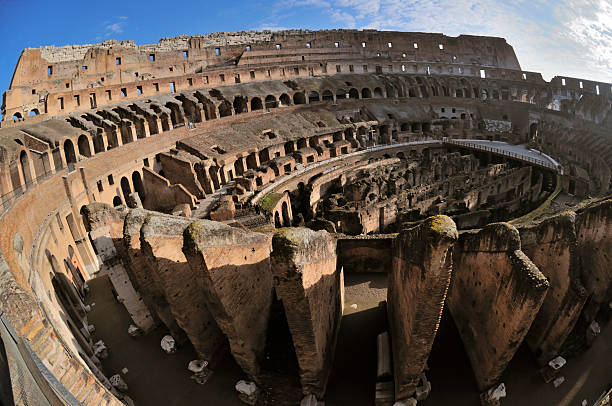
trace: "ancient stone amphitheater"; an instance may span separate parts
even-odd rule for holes
[[[538,404],[592,405],[611,382],[609,320],[612,313],[612,85],[562,76],[546,82],[539,73],[523,71],[511,46],[502,38],[362,30],[297,31],[221,33],[163,39],[149,46],[129,41],[23,50],[3,101],[0,134],[0,339],[0,403],[24,405],[219,405],[249,404],[408,405]]]

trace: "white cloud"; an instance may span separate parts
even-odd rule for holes
[[[107,39],[115,35],[122,34],[124,30],[125,25],[127,24],[128,18],[127,16],[120,16],[111,21],[106,21],[102,23],[103,34],[98,35],[96,38],[98,40]]]
[[[449,35],[471,34],[505,37],[514,48],[523,69],[540,72],[548,79],[555,75],[579,77],[608,82],[612,82],[612,2],[607,0],[483,0],[293,0],[277,3],[276,8],[286,11],[299,7],[311,7],[319,9],[346,28],[374,28],[384,30],[439,32]]]

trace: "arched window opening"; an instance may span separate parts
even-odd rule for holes
[[[142,203],[144,203],[145,197],[145,190],[143,182],[140,174],[139,171],[134,171],[132,175],[132,182],[134,186],[135,191],[137,192]]]
[[[251,100],[251,111],[264,109],[263,108],[263,105],[261,99],[257,97],[256,97],[252,99]]]
[[[322,100],[325,101],[333,101],[333,93],[329,90],[325,90],[322,95]]]
[[[359,93],[357,89],[353,88],[352,87],[349,91],[349,98],[355,99],[359,99]]]
[[[89,140],[86,135],[83,134],[79,136],[78,141],[78,146],[79,154],[86,157],[90,157],[91,156],[91,152],[89,142]]]
[[[372,96],[371,92],[369,88],[363,88],[362,91],[362,97],[363,99],[367,98],[371,98]]]
[[[278,104],[276,97],[272,95],[268,95],[265,99],[265,106],[267,109],[276,108]]]
[[[281,94],[280,98],[279,98],[281,106],[287,106],[291,105],[291,100],[289,96],[287,94],[283,93],[284,94]]]
[[[320,97],[318,92],[314,91],[311,91],[309,94],[309,103],[317,102],[320,101]]]
[[[131,193],[131,188],[128,180],[126,177],[122,177],[120,182],[121,188],[123,195],[124,201],[128,202],[128,197]]]
[[[293,99],[295,105],[303,104],[307,103],[306,102],[304,93],[300,92],[294,94]]]

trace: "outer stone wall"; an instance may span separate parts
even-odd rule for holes
[[[202,284],[203,292],[207,305],[221,329],[228,339],[232,353],[237,362],[250,377],[259,382],[260,360],[263,355],[272,296],[273,282],[270,270],[270,237],[263,234],[245,231],[208,220],[201,220],[193,223],[185,230],[183,251],[194,273]]]
[[[323,397],[330,371],[343,309],[343,285],[342,270],[336,267],[336,243],[327,231],[314,231],[304,228],[287,228],[279,230],[274,236],[272,242],[271,268],[275,278],[275,287],[278,297],[283,303],[299,365],[302,390],[304,394],[313,393],[319,398]]]
[[[396,400],[405,400],[414,394],[419,378],[419,374],[423,371],[436,334],[451,276],[452,257],[451,248],[457,237],[457,231],[454,223],[448,216],[437,216],[429,218],[419,226],[403,230],[394,242],[393,249],[392,271],[389,277],[388,298],[388,313],[392,344]]]
[[[520,249],[520,240],[518,230],[507,223],[493,223],[478,231],[462,232],[454,249],[453,280],[448,298],[448,306],[461,336],[472,366],[479,389],[483,392],[497,382],[523,340],[544,300],[549,284],[545,277]]]

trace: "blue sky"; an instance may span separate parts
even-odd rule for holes
[[[200,1],[161,2],[153,0],[142,2],[108,0],[102,1],[77,1],[0,0],[0,36],[3,40],[0,55],[0,93],[9,87],[15,65],[23,48],[45,45],[60,45],[102,42],[107,39],[132,40],[139,44],[156,42],[162,37],[223,31],[299,28],[312,29],[335,28],[372,28],[390,30],[440,32],[450,35],[468,34],[502,36],[513,46],[523,69],[542,73],[547,80],[556,75],[612,82],[612,0],[338,0],[236,0],[224,2]]]

